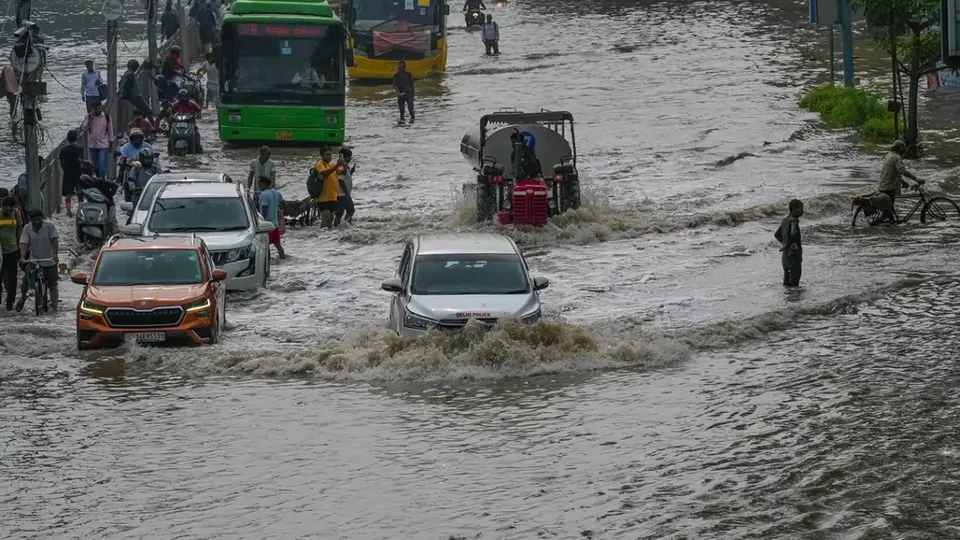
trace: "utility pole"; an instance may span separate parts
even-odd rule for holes
[[[46,85],[39,80],[44,69],[46,56],[39,32],[32,29],[29,19],[31,8],[31,0],[20,0],[17,10],[18,29],[15,33],[16,40],[10,58],[19,78],[23,81],[20,98],[23,116],[23,142],[25,150],[27,185],[27,210],[43,210],[42,183],[40,172],[38,135],[40,112],[37,105],[38,98],[46,93]]]
[[[841,35],[843,59],[844,83],[846,87],[854,87],[854,45],[852,29],[852,17],[850,0],[838,0],[839,17],[841,26]]]
[[[120,0],[108,0],[104,6],[102,13],[107,22],[108,57],[107,62],[108,109],[114,130],[123,129],[116,124],[118,117],[119,109],[117,101],[117,57],[118,23],[123,14],[123,7]],[[112,147],[115,141],[110,141],[111,147],[108,153],[107,177],[113,182],[116,178],[116,160]]]
[[[155,93],[151,91],[153,78],[157,75],[156,69],[157,57],[157,40],[156,31],[157,27],[156,18],[156,0],[146,0],[147,16],[148,61],[146,65],[143,66],[149,82],[145,85],[148,91],[146,92],[147,102],[152,112],[156,112],[157,108],[155,101]]]

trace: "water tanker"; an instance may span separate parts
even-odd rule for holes
[[[502,224],[510,223],[539,226],[546,224],[548,217],[579,207],[581,203],[573,116],[568,111],[543,111],[536,113],[527,113],[516,111],[503,111],[484,115],[477,126],[471,129],[463,136],[460,147],[461,153],[477,174],[476,183],[464,188],[476,193],[478,220],[482,222],[496,218]]]

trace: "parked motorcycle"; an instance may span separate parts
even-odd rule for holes
[[[202,153],[202,149],[196,124],[196,119],[192,114],[173,114],[168,140],[168,152],[172,155],[183,156],[189,154],[197,154]]]
[[[91,250],[100,245],[108,238],[111,233],[109,229],[108,202],[106,197],[98,189],[88,188],[81,191],[82,199],[78,206],[75,216],[76,232],[78,242]]]

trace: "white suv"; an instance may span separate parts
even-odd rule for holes
[[[197,172],[178,172],[174,173],[163,173],[155,175],[145,185],[138,203],[135,208],[133,202],[124,202],[118,207],[128,215],[127,224],[140,224],[144,223],[154,199],[162,186],[169,183],[215,182],[222,183],[229,183],[233,181],[228,175],[221,173]]]
[[[261,218],[256,210],[245,186],[239,183],[163,183],[142,223],[133,223],[121,228],[121,232],[127,235],[140,236],[197,234],[206,243],[217,268],[227,272],[227,290],[252,290],[265,285],[270,273],[270,256],[267,234],[275,228],[273,224]]]

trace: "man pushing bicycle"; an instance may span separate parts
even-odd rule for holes
[[[919,185],[923,184],[924,180],[919,179],[905,168],[903,157],[906,151],[906,146],[903,141],[899,140],[894,142],[884,160],[881,171],[879,184],[877,189],[879,193],[887,195],[890,199],[889,209],[883,209],[883,215],[878,223],[888,220],[895,224],[894,205],[897,196],[901,195],[903,187],[909,187],[908,183],[904,181],[904,177],[911,179]]]
[[[42,270],[41,274],[48,288],[50,296],[50,310],[57,311],[59,297],[57,284],[59,279],[58,270],[59,238],[55,225],[51,222],[45,221],[42,210],[34,209],[29,214],[30,224],[23,228],[20,240],[21,269],[25,271],[21,286],[21,296],[16,305],[16,311],[22,311],[26,300],[30,266],[37,264]]]

